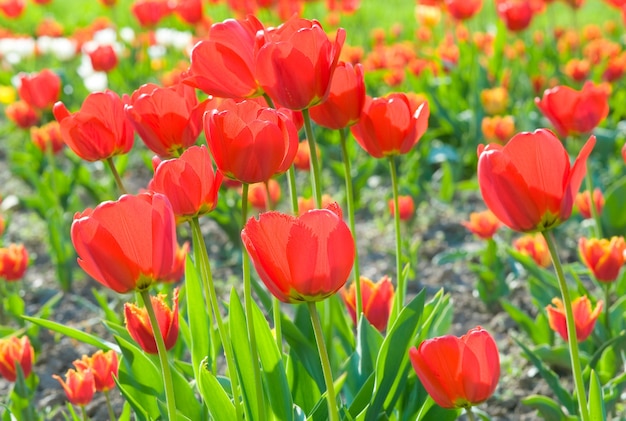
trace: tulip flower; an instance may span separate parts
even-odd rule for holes
[[[474,212],[470,213],[470,220],[461,222],[462,225],[475,235],[484,240],[488,240],[493,237],[502,224],[494,214],[489,210],[478,212]]]
[[[298,214],[302,215],[303,214],[311,210],[316,209],[315,199],[312,197],[306,198],[298,197]],[[327,208],[331,203],[335,202],[331,196],[327,194],[322,194],[322,208]]]
[[[226,98],[247,98],[260,95],[262,91],[255,78],[255,42],[256,34],[264,29],[262,23],[255,17],[250,15],[244,20],[229,19],[211,26],[207,39],[200,41],[191,52],[191,65],[189,69],[189,76],[183,81],[210,95]]]
[[[69,369],[65,376],[65,382],[59,375],[52,375],[53,378],[59,381],[65,392],[66,396],[70,403],[80,406],[86,405],[92,401],[95,391],[95,381],[93,373],[89,370],[79,370]]]
[[[382,332],[386,329],[392,306],[394,297],[394,287],[389,277],[385,276],[376,283],[365,277],[360,277],[363,308],[363,313],[367,320],[378,330]],[[356,305],[356,286],[353,282],[348,289],[342,289],[342,297],[355,326],[357,322]]]
[[[494,339],[487,331],[480,327],[471,329],[464,335],[460,337],[449,335],[426,340],[421,343],[418,348],[412,347],[409,352],[410,359],[414,369],[423,386],[436,403],[444,408],[467,408],[485,401],[493,394],[499,381],[500,371],[500,363],[498,350]]]
[[[140,308],[133,304],[126,303],[124,307],[125,319],[125,324],[131,336],[145,352],[152,354],[157,354],[158,352],[156,341],[148,313],[145,307]],[[179,329],[178,312],[178,289],[175,289],[173,295],[173,305],[171,309],[165,302],[166,294],[160,294],[156,296],[149,296],[156,316],[158,326],[167,350],[171,349],[177,341]]]
[[[543,114],[554,126],[560,135],[564,137],[573,134],[582,134],[590,132],[603,120],[607,117],[609,111],[608,98],[609,94],[605,88],[588,81],[584,85],[581,92],[566,86],[557,86],[545,91],[542,98],[535,98],[535,103]]]
[[[615,236],[610,239],[598,239],[594,238],[588,239],[584,237],[580,238],[578,246],[581,259],[585,265],[590,269],[596,279],[601,282],[606,283],[615,282],[625,261],[624,254],[626,251],[626,243],[623,237],[617,237]]]
[[[539,267],[547,268],[552,262],[547,243],[545,239],[541,233],[534,233],[532,234],[527,234],[517,239],[513,243],[513,248],[524,255],[531,257]]]
[[[481,123],[482,134],[487,142],[495,142],[504,145],[512,136],[515,131],[515,122],[513,116],[507,115],[503,116],[484,117]]]
[[[16,281],[22,278],[28,266],[29,260],[28,252],[22,244],[16,245],[17,244],[12,244],[5,248],[0,248],[0,278],[2,278],[6,281]]]
[[[14,19],[18,18],[22,14],[24,10],[26,5],[25,0],[2,0],[0,3],[0,10],[6,17]]]
[[[571,168],[568,154],[560,140],[549,130],[539,129],[531,133],[525,132],[515,135],[504,147],[493,143],[487,146],[479,145],[478,180],[483,198],[488,208],[506,225],[513,230],[525,232],[546,230],[555,227],[570,217],[576,193],[579,189],[586,171],[586,161],[595,144],[595,137],[591,136],[585,144]]]
[[[322,126],[331,129],[341,129],[355,124],[359,119],[365,102],[366,94],[363,71],[361,64],[353,66],[348,63],[340,62],[335,69],[331,83],[329,95],[327,99],[319,105],[315,106],[310,109],[310,115],[313,121]]]
[[[266,183],[254,183],[249,185],[248,196],[248,202],[255,208],[260,211],[272,210],[280,200],[281,196],[281,191],[280,184],[275,179],[271,179]],[[268,192],[268,186],[269,188],[269,197],[271,202],[269,206],[267,202]]]
[[[178,0],[175,4],[174,8],[174,12],[185,22],[189,24],[193,25],[197,24],[201,22],[203,18],[203,7],[202,0]]]
[[[78,256],[78,262],[81,268],[101,284],[119,293],[145,289],[155,282],[172,282],[177,280],[183,275],[186,249],[179,247],[176,240],[175,218],[171,205],[165,196],[160,194],[143,193],[135,196],[123,195],[119,200],[103,202],[94,209],[89,209],[75,215],[71,230],[71,237]]]
[[[93,50],[88,53],[92,66],[93,70],[99,72],[108,72],[112,70],[116,67],[118,63],[118,59],[117,54],[114,49],[111,45],[100,45]]]
[[[575,200],[575,204],[583,218],[587,219],[592,218],[591,205],[591,196],[588,190],[577,193]],[[604,204],[605,200],[601,190],[597,188],[593,190],[593,199],[594,205],[597,215],[601,214]]]
[[[415,212],[415,204],[412,197],[407,195],[399,195],[398,200],[399,216],[401,221],[409,221],[414,216]],[[388,200],[388,208],[391,215],[394,216],[395,214],[395,208],[393,199]]]
[[[49,149],[54,155],[63,149],[64,144],[60,129],[60,124],[56,121],[52,121],[40,127],[31,127],[30,131],[31,139],[35,145],[41,152],[46,153]]]
[[[151,84],[146,84],[134,92],[131,98],[131,104],[125,106],[125,112],[128,119],[148,148],[160,156],[167,158],[178,156],[185,149],[195,144],[198,137],[202,130],[202,117],[209,102],[208,100],[199,102],[192,87],[182,84],[164,88]]]
[[[5,107],[5,113],[8,119],[17,125],[19,128],[26,129],[36,125],[39,121],[40,117],[36,111],[27,103],[24,101],[17,101]]]
[[[218,111],[204,114],[204,128],[208,144],[217,167],[225,176],[246,183],[265,182],[273,176],[287,171],[293,162],[298,148],[298,135],[294,124],[285,114],[274,109],[263,107],[257,102],[252,100],[245,100],[239,103],[232,100],[225,100]]]
[[[164,18],[171,13],[171,10],[167,0],[136,0],[130,9],[132,13],[142,27],[154,27]]]
[[[486,113],[491,115],[504,113],[508,107],[509,99],[508,90],[504,87],[500,86],[489,89],[485,89],[480,92],[480,99],[484,109]]]
[[[40,72],[29,75],[22,75],[19,79],[19,85],[18,92],[20,99],[26,102],[32,107],[36,109],[42,110],[50,108],[58,101],[61,88],[61,78],[55,73],[49,69],[45,69]]]
[[[313,210],[296,217],[276,212],[261,213],[258,220],[250,217],[241,234],[243,242],[260,277],[270,292],[280,300],[287,303],[320,301],[335,293],[345,284],[353,266],[355,251],[354,239],[348,227],[342,219],[342,214],[338,205],[334,203],[326,208]]]
[[[5,378],[8,382],[15,382],[17,379],[17,368],[18,364],[25,378],[29,376],[32,370],[32,365],[34,361],[34,351],[29,339],[26,335],[19,338],[15,336],[0,338],[0,376]]]
[[[466,20],[470,18],[480,11],[482,4],[482,0],[445,0],[445,4],[449,13],[453,17],[458,20]]]
[[[572,307],[575,323],[576,337],[578,342],[582,342],[589,337],[593,330],[597,319],[603,308],[603,301],[598,301],[595,309],[592,310],[592,304],[586,296],[580,296],[572,301]],[[566,341],[568,340],[568,334],[566,320],[565,309],[562,302],[559,298],[555,298],[551,301],[554,306],[548,305],[546,308],[549,324],[551,329],[556,332]]]
[[[534,15],[533,7],[530,1],[524,0],[501,0],[496,2],[497,12],[499,17],[503,20],[508,30],[515,32],[521,31],[527,28],[530,24]]]
[[[108,90],[103,92],[97,92],[89,94],[78,112],[71,114],[62,102],[57,102],[53,108],[54,115],[61,127],[61,133],[66,144],[81,158],[88,161],[104,160],[120,154],[126,154],[132,147],[134,138],[132,128],[124,114],[124,104],[118,95],[112,91]]]
[[[260,46],[256,58],[256,78],[263,90],[276,102],[287,108],[294,110],[302,110],[323,102],[328,96],[332,78],[346,35],[345,30],[341,27],[337,32],[334,42],[330,41],[319,22],[295,16],[276,28],[266,30],[263,37],[259,36],[258,42]]]
[[[115,379],[118,375],[119,361],[116,353],[112,350],[105,352],[99,350],[91,356],[83,355],[81,359],[73,362],[73,363],[77,370],[82,371],[90,370],[93,374],[96,391],[101,391],[105,392],[114,388],[115,386]]]
[[[223,177],[222,173],[214,171],[212,162],[207,147],[203,146],[193,146],[185,151],[179,158],[163,161],[157,158],[153,159],[155,173],[147,189],[166,195],[171,204],[178,223],[208,213],[216,207],[218,194]]]
[[[351,131],[360,146],[375,158],[380,158],[400,154],[408,153],[426,131],[428,125],[429,107],[427,102],[421,104],[416,110],[412,109],[410,102],[406,95],[401,93],[393,93],[385,97],[375,98],[367,97],[359,122],[351,127]]]
[[[307,140],[302,140],[304,141],[299,142],[297,152],[293,162],[295,169],[303,171],[309,171],[310,169],[311,161],[310,148],[309,144]],[[319,158],[319,149],[317,149],[318,153]]]

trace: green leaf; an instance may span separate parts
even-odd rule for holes
[[[120,351],[119,347],[112,343],[95,336],[71,327],[60,324],[56,322],[40,318],[27,316],[23,315],[22,318],[41,327],[60,333],[70,338],[72,338],[84,343],[94,346],[105,351],[112,349],[118,352]]]
[[[626,212],[624,212],[626,205],[626,177],[623,177],[612,185],[612,186],[605,194],[605,202],[601,216],[601,221],[606,238],[613,236],[626,235]]]
[[[199,372],[198,383],[199,389],[204,401],[213,420],[218,421],[231,421],[236,419],[236,414],[234,405],[229,396],[223,388],[213,373],[209,371],[205,360],[201,362]]]
[[[191,335],[191,344],[190,348],[191,354],[191,359],[194,370],[195,377],[198,378],[201,362],[208,356],[210,357],[209,331],[210,327],[209,318],[207,314],[205,301],[203,298],[203,294],[200,280],[190,257],[187,256],[185,268],[185,284],[186,302],[187,318],[189,325]]]
[[[103,311],[106,319],[114,322],[118,324],[122,323],[121,317],[113,310],[109,306],[109,301],[107,297],[106,297],[95,288],[92,288],[92,293],[98,304]]]
[[[545,396],[533,395],[522,399],[521,402],[525,405],[537,410],[545,421],[564,421],[572,419],[576,421],[576,418],[569,417],[565,414],[563,412],[560,405],[552,399]]]
[[[308,339],[312,336],[307,336],[306,333],[313,335],[311,322],[308,318],[301,322],[299,315],[307,308],[305,306],[299,305],[296,310],[296,321],[297,325],[286,317],[282,317],[281,320],[284,338],[290,347],[290,353],[294,353],[298,360],[307,371],[309,375],[316,382],[318,391],[325,390],[325,385],[319,356],[316,345]],[[304,324],[308,320],[308,327]]]
[[[549,344],[551,337],[550,332],[545,330],[544,326],[538,320],[534,320],[520,309],[515,306],[507,300],[503,299],[499,301],[503,308],[509,315],[524,331],[532,340],[535,345]]]
[[[591,370],[590,382],[589,387],[589,396],[588,409],[591,421],[602,421],[606,420],[606,412],[603,395],[602,386],[598,377],[595,370]]]

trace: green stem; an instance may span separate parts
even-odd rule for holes
[[[258,414],[261,421],[265,420],[266,416],[261,374],[259,364],[258,350],[256,340],[256,334],[254,330],[251,283],[250,260],[246,249],[242,245],[242,259],[244,287],[245,310],[246,314],[248,335],[252,358],[253,372],[255,383],[257,406]],[[245,225],[247,218],[249,184],[243,182],[242,191],[242,225]]]
[[[295,169],[293,165],[291,165],[288,171],[288,184],[291,202],[292,212],[295,216],[299,214],[298,204],[297,189],[296,182]]]
[[[595,231],[595,237],[601,239],[599,238],[603,238],[602,228],[598,210],[595,203],[593,192],[593,185],[589,167],[588,166],[585,177],[586,187],[589,194],[590,204],[590,212],[592,217],[594,221]]]
[[[107,163],[112,173],[115,180],[117,186],[121,194],[127,194],[127,192],[123,184],[121,177],[114,164],[112,157],[110,157],[106,159],[106,163]]]
[[[396,315],[400,314],[404,304],[406,293],[406,286],[402,274],[401,262],[402,252],[400,221],[398,183],[397,171],[394,157],[393,155],[389,157],[389,165],[392,183],[394,210],[394,221],[396,250],[395,251],[396,264],[397,282],[396,307]]]
[[[562,266],[557,250],[554,237],[551,231],[543,231],[542,233],[547,243],[559,283],[566,315],[566,320],[572,369],[576,393],[578,398],[579,410],[582,421],[589,421],[588,407],[587,405],[585,387],[583,381],[579,355],[577,336],[571,301]]]
[[[611,339],[612,335],[611,331],[610,314],[610,293],[611,283],[604,283],[603,286],[605,297],[605,326],[607,333],[608,338],[606,339]]]
[[[210,302],[208,306],[209,319],[213,313],[217,324],[219,335],[224,348],[224,352],[228,368],[233,398],[237,420],[243,420],[243,414],[239,397],[239,388],[238,379],[231,339],[225,326],[220,312],[218,299],[213,280],[208,254],[197,216],[190,221],[192,232],[192,238],[195,257],[195,262],[199,267],[205,295]],[[212,331],[212,322],[209,330]]]
[[[307,302],[318,348],[319,353],[324,377],[327,389],[327,398],[329,414],[328,421],[340,421],[336,400],[332,372],[328,355],[324,340],[324,337],[319,316],[315,302]]]
[[[82,417],[83,421],[88,421],[89,419],[87,415],[86,406],[84,405],[80,405],[81,410],[82,414]]]
[[[469,407],[465,408],[467,416],[469,421],[476,421],[476,418],[472,410],[472,408],[471,406],[467,406]]]
[[[275,332],[275,337],[278,349],[282,357],[282,331],[281,318],[280,301],[276,297],[272,295],[272,307],[273,317]],[[271,198],[270,190],[269,185],[269,181],[265,181],[266,198],[267,210],[269,211],[273,210],[273,206],[274,204]]]
[[[308,109],[302,110],[304,122],[305,132],[309,145],[311,165],[311,175],[312,185],[316,202],[316,207],[321,208],[322,206],[322,200],[321,185],[319,161],[318,160],[316,143],[311,124],[310,114]]]
[[[105,396],[107,407],[109,417],[110,421],[116,421],[116,417],[111,403],[109,391],[105,390],[103,392]]]
[[[162,371],[162,379],[164,384],[166,403],[168,414],[168,420],[175,421],[177,417],[175,398],[174,390],[169,363],[167,356],[167,352],[162,334],[159,327],[154,309],[151,302],[150,295],[147,289],[142,289],[140,293],[148,314],[155,339]]]
[[[355,254],[353,270],[354,272],[354,282],[356,286],[356,303],[357,325],[363,310],[362,295],[361,288],[359,262],[358,249],[356,246],[357,240],[357,236],[355,226],[355,213],[354,196],[351,172],[351,166],[347,148],[347,128],[339,129],[342,153],[342,157],[344,164],[344,172],[348,215],[350,227],[355,243]]]

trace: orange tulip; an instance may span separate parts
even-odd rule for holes
[[[506,87],[499,86],[489,89],[485,89],[481,91],[480,96],[481,102],[484,108],[486,113],[491,115],[504,113],[508,107],[509,99],[508,91]]]
[[[22,278],[28,266],[29,260],[29,256],[27,251],[23,245],[10,244],[7,248],[0,248],[0,277],[7,281],[16,281]]]
[[[0,339],[0,375],[10,382],[15,382],[17,378],[17,364],[20,367],[25,378],[29,376],[32,370],[32,365],[34,361],[34,351],[32,346],[28,337],[24,336],[20,338],[12,336]]]
[[[389,277],[385,276],[376,283],[365,277],[360,276],[363,307],[363,313],[368,321],[377,329],[382,332],[386,329],[392,306],[394,297],[394,288]],[[357,322],[356,305],[356,286],[353,282],[348,289],[342,289],[342,297],[355,326]]]
[[[542,98],[535,98],[535,102],[542,113],[553,124],[560,135],[564,137],[573,134],[582,134],[590,132],[607,116],[609,111],[608,98],[609,94],[605,88],[587,81],[580,92],[566,86],[557,86],[545,91]]]
[[[274,29],[269,29],[264,32],[264,38],[257,37],[260,46],[256,58],[256,79],[265,92],[276,102],[287,108],[294,110],[301,110],[321,103],[328,97],[332,79],[346,35],[345,31],[342,27],[336,33],[334,42],[330,41],[319,22],[295,16]]]
[[[571,168],[568,154],[560,140],[549,130],[539,129],[531,133],[526,132],[515,135],[504,147],[493,143],[487,146],[479,145],[478,178],[481,192],[486,205],[496,216],[502,222],[513,230],[525,232],[546,230],[554,227],[570,217],[576,193],[579,189],[586,170],[586,161],[595,144],[595,137],[591,136],[585,144]]]
[[[353,265],[355,252],[354,240],[348,227],[343,220],[341,210],[337,204],[333,203],[327,208],[313,210],[296,217],[276,212],[261,213],[258,220],[250,217],[241,234],[243,242],[260,277],[270,292],[282,301],[287,303],[320,301],[337,292],[346,282]]]
[[[95,383],[94,376],[91,370],[79,370],[69,369],[65,376],[66,380],[64,381],[59,375],[52,375],[53,378],[59,381],[65,392],[67,398],[72,404],[82,406],[86,405],[92,401],[95,391]]]
[[[36,147],[44,153],[46,153],[49,147],[53,154],[60,152],[63,148],[64,144],[60,129],[60,124],[56,121],[52,121],[40,127],[31,127],[30,132],[32,140]]]
[[[494,214],[489,209],[481,212],[474,212],[470,213],[470,220],[461,222],[461,224],[471,232],[480,238],[486,240],[491,239],[502,224]]]
[[[482,134],[487,142],[495,142],[503,145],[512,137],[515,130],[515,124],[514,119],[510,114],[505,116],[484,117],[481,123]]]
[[[115,379],[118,375],[119,361],[116,353],[112,350],[105,352],[99,350],[91,356],[83,355],[81,359],[73,362],[73,363],[77,370],[82,371],[89,370],[93,373],[95,386],[96,391],[107,391],[113,389],[115,386]]]
[[[588,219],[592,217],[591,206],[591,200],[590,195],[588,190],[577,193],[575,200],[575,204],[581,214],[583,218]],[[602,211],[604,204],[604,198],[601,190],[597,188],[593,192],[593,200],[595,209],[597,214],[600,215]]]
[[[145,352],[152,354],[157,354],[158,352],[156,341],[148,313],[145,307],[140,308],[133,304],[126,303],[124,307],[125,319],[126,326],[131,336]],[[167,350],[171,349],[177,341],[179,329],[178,312],[178,289],[175,289],[173,295],[173,306],[171,309],[165,302],[166,295],[162,294],[150,297],[151,302],[154,309],[159,329]]]
[[[598,301],[596,307],[592,312],[592,304],[586,296],[582,296],[572,300],[572,307],[575,323],[576,336],[579,343],[583,341],[592,333],[597,319],[603,308],[603,301]],[[552,330],[556,332],[566,341],[568,340],[568,334],[566,320],[565,309],[562,302],[559,298],[555,298],[551,301],[554,307],[550,305],[546,306],[549,324]]]
[[[578,246],[580,255],[583,262],[591,271],[598,281],[606,283],[612,282],[616,280],[623,265],[625,260],[624,255],[626,251],[626,243],[623,237],[614,237],[610,239],[588,239],[584,237],[580,238]]]
[[[118,95],[112,91],[90,93],[85,99],[81,108],[78,112],[71,114],[62,102],[57,102],[53,108],[54,115],[61,127],[61,133],[66,144],[81,158],[88,161],[104,160],[120,154],[125,154],[132,148],[134,137],[131,126],[124,114],[124,104]]]
[[[444,408],[467,408],[485,401],[493,394],[499,381],[500,371],[500,362],[498,350],[494,339],[487,331],[480,327],[469,330],[465,335],[459,337],[448,335],[423,341],[418,348],[411,348],[409,354],[413,367],[425,389],[437,404]]]
[[[145,289],[155,282],[172,282],[180,279],[183,273],[187,247],[181,249],[176,242],[175,217],[170,203],[164,195],[156,193],[144,193],[134,196],[125,194],[116,201],[103,202],[94,209],[89,209],[75,215],[71,230],[71,237],[78,256],[78,262],[81,268],[101,284],[120,293]]]
[[[351,131],[360,146],[371,155],[376,158],[382,158],[387,156],[408,153],[425,132],[428,126],[429,106],[427,102],[422,103],[417,109],[413,110],[410,101],[404,93],[393,93],[385,97],[377,98],[367,97],[359,122],[351,127]]]
[[[415,204],[412,197],[407,195],[399,195],[398,198],[398,202],[399,214],[400,220],[405,221],[409,221],[414,216],[415,212]],[[393,199],[389,199],[388,204],[388,208],[391,216],[395,216],[395,207]]]
[[[61,78],[55,73],[47,68],[37,73],[26,75],[21,75],[19,80],[20,84],[18,90],[19,97],[33,108],[41,110],[51,108],[59,98],[61,87]]]
[[[539,267],[547,268],[551,263],[551,258],[546,240],[541,233],[535,233],[533,234],[527,234],[517,239],[513,243],[513,247],[519,252],[532,258]]]

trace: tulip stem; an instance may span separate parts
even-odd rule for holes
[[[110,394],[108,390],[104,390],[103,392],[105,396],[107,407],[109,417],[110,421],[116,421],[116,417],[112,406],[110,398]]]
[[[593,185],[591,176],[590,172],[590,168],[587,168],[586,174],[585,176],[586,188],[589,194],[590,206],[590,212],[592,217],[594,221],[595,229],[595,237],[601,239],[603,236],[601,222],[594,198],[593,189]]]
[[[395,160],[392,154],[389,158],[389,165],[392,184],[394,211],[394,221],[396,250],[395,251],[396,264],[397,282],[396,309],[395,313],[396,317],[401,311],[404,305],[406,290],[406,285],[402,276],[401,259],[402,248],[400,226],[400,222],[398,182],[397,172]]]
[[[266,417],[262,381],[259,364],[258,350],[256,340],[255,329],[254,331],[251,283],[250,260],[246,249],[242,245],[242,265],[244,285],[245,313],[246,313],[248,336],[252,359],[253,373],[255,382],[255,386],[257,405],[259,420],[263,421]],[[242,190],[242,213],[243,225],[245,225],[247,219],[248,201],[248,195],[249,187],[248,183],[243,183]]]
[[[110,169],[115,180],[115,182],[121,194],[127,194],[127,191],[124,186],[121,177],[114,164],[112,157],[108,157],[107,159],[106,157],[106,162],[108,165]]]
[[[566,315],[566,321],[568,336],[568,343],[570,351],[571,362],[574,381],[579,406],[579,410],[582,421],[589,421],[589,416],[585,388],[581,371],[577,337],[575,323],[570,296],[563,270],[552,231],[541,231],[544,237],[548,246],[559,284]]]
[[[357,236],[355,226],[355,214],[354,197],[351,173],[351,167],[347,147],[347,128],[343,128],[339,130],[340,136],[340,140],[344,165],[344,172],[346,191],[347,206],[349,222],[355,244],[355,254],[353,270],[354,272],[354,281],[356,288],[356,315],[357,325],[363,311],[362,295],[361,288],[357,240]]]
[[[276,297],[272,295],[272,306],[273,318],[275,334],[275,338],[277,346],[282,358],[282,333],[280,301]],[[267,210],[272,211],[274,207],[274,204],[271,198],[270,190],[269,185],[269,181],[267,181],[263,184],[265,184]]]
[[[80,405],[82,416],[83,421],[88,421],[89,419],[88,414],[87,416],[86,406],[84,405]]]
[[[340,421],[336,400],[332,372],[323,334],[321,323],[315,302],[307,302],[309,309],[319,353],[324,377],[327,389],[326,393],[329,412],[328,421]]]
[[[174,390],[169,363],[167,356],[167,352],[162,334],[159,326],[157,320],[148,289],[142,289],[140,293],[150,320],[150,322],[155,339],[159,358],[161,366],[162,375],[164,386],[166,403],[168,414],[168,421],[174,421],[177,419],[177,415]]]
[[[299,211],[296,182],[295,169],[293,165],[291,165],[288,171],[288,186],[290,195],[292,211],[294,215],[298,215]]]
[[[469,420],[470,421],[476,421],[476,417],[473,412],[472,410],[472,406],[469,406],[465,408],[467,416]]]
[[[311,177],[313,190],[317,208],[322,208],[321,180],[320,175],[319,161],[318,160],[316,143],[311,124],[310,114],[308,109],[303,109],[302,113],[304,121],[305,132],[309,145],[311,168]]]
[[[611,293],[610,295],[611,282],[602,284],[605,296],[605,327],[607,331],[607,339],[611,339],[612,335],[611,331],[610,314],[610,305],[611,305],[610,301]]]
[[[198,218],[194,217],[190,222],[193,239],[192,238],[196,264],[199,266],[205,296],[208,301],[207,305],[210,319],[212,313],[217,323],[218,330],[223,347],[229,373],[233,398],[237,420],[243,420],[243,414],[239,397],[239,388],[237,372],[231,340],[227,330],[224,325],[214,284],[207,249],[201,231]],[[212,321],[209,331],[212,332]]]

